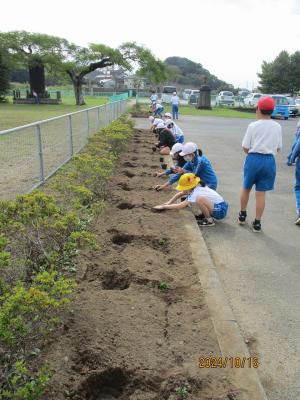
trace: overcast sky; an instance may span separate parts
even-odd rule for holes
[[[252,88],[258,81],[257,74],[261,69],[262,60],[271,61],[285,48],[290,53],[300,49],[300,0],[146,0],[91,0],[87,1],[65,0],[9,0],[1,3],[1,31],[20,30],[45,33],[62,37],[81,45],[91,42],[104,44],[115,47],[126,41],[135,41],[150,48],[155,55],[163,60],[170,56],[186,57],[201,64],[219,78],[240,87]]]

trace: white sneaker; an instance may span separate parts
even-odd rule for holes
[[[295,221],[294,223],[296,223],[294,224],[300,226],[300,214]]]

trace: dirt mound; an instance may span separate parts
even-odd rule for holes
[[[152,177],[149,166],[157,165],[159,170],[159,154],[152,154],[151,147],[141,150],[144,143],[155,139],[146,131],[135,131],[142,143],[135,143],[136,155],[132,157],[131,146],[121,155],[110,190],[109,205],[99,218],[95,227],[100,249],[81,254],[78,267],[78,291],[70,313],[67,317],[63,329],[49,345],[47,360],[55,372],[53,384],[44,399],[51,400],[172,400],[179,399],[176,390],[185,388],[189,393],[188,400],[229,400],[231,393],[225,370],[197,368],[199,356],[220,356],[220,352],[192,259],[180,213],[153,213],[151,207],[169,198],[172,192],[157,192],[151,189],[160,179]],[[128,160],[134,161],[134,168],[129,164]]]

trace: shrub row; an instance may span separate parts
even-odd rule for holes
[[[30,194],[18,196],[15,201],[0,201],[0,385],[0,399],[31,400],[40,398],[51,377],[51,371],[42,363],[43,343],[59,325],[64,308],[70,301],[70,297],[76,285],[71,275],[76,270],[75,259],[81,248],[86,245],[96,247],[96,240],[92,232],[92,223],[104,208],[109,179],[112,173],[115,161],[131,134],[133,125],[127,116],[123,116],[91,138],[83,150],[77,155],[50,180],[41,191],[35,191]]]

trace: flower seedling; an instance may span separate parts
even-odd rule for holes
[[[160,282],[159,287],[160,290],[164,291],[169,289],[169,285],[165,282]]]
[[[181,387],[176,387],[175,391],[177,396],[176,399],[177,400],[183,400],[187,399],[189,394],[186,387],[184,386],[179,386]]]

